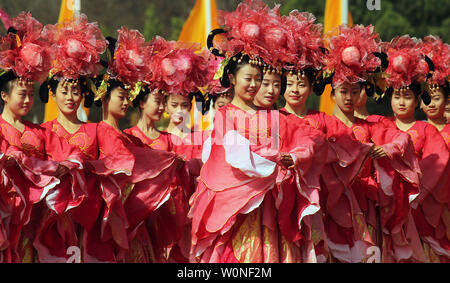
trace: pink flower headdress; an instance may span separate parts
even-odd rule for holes
[[[42,82],[46,77],[51,67],[52,54],[50,50],[50,44],[42,38],[42,24],[32,17],[30,13],[21,12],[16,18],[11,19],[11,27],[14,31],[9,33],[1,38],[0,49],[0,72],[3,78],[2,81],[8,81],[17,77],[22,80],[26,81],[30,83],[35,82]]]

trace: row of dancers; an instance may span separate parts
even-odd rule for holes
[[[85,15],[76,16],[74,20],[44,27],[28,13],[19,14],[1,39],[0,54],[2,113],[0,117],[1,184],[0,189],[0,262],[67,262],[71,246],[79,248],[81,262],[286,262],[369,262],[376,248],[379,262],[448,262],[450,258],[449,170],[450,128],[448,124],[450,47],[437,37],[429,36],[421,40],[404,35],[382,43],[373,26],[339,27],[338,33],[323,39],[320,25],[310,13],[293,11],[287,16],[280,15],[278,6],[271,8],[259,0],[245,0],[232,12],[220,11],[220,27],[208,36],[208,51],[194,44],[169,41],[157,36],[148,42],[138,31],[121,27],[117,39],[103,37],[96,23],[90,23]],[[23,119],[32,109],[35,82],[40,84],[39,97],[46,104],[50,98],[56,103],[59,113],[56,119],[37,125]],[[311,94],[321,95],[328,84],[337,107],[333,116],[306,108],[306,100]],[[185,126],[191,108],[197,107],[214,118],[211,127],[200,133]],[[87,109],[94,103],[102,108],[102,122],[82,123],[76,114],[82,102]],[[368,98],[379,102],[389,100],[395,117],[371,116],[365,107]],[[140,110],[140,118],[136,125],[122,131],[118,125],[130,106]],[[165,131],[158,130],[156,125],[166,110],[171,121]],[[422,107],[428,121],[416,121],[414,114],[418,107]],[[281,95],[285,101],[284,107],[275,106]]]

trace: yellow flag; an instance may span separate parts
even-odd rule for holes
[[[200,43],[203,47],[207,47],[206,46],[207,37],[210,31],[219,27],[217,21],[217,10],[215,0],[197,0],[195,5],[190,14],[188,19],[185,23],[178,39],[179,41],[186,42],[196,42]]]
[[[217,9],[215,0],[197,0],[196,3],[191,12],[188,19],[185,23],[178,39],[180,42],[195,42],[200,43],[202,47],[207,47],[207,38],[210,31],[219,27],[217,20]],[[209,128],[210,124],[209,120],[206,116],[202,118],[202,114],[195,108],[195,98],[193,101],[193,106],[190,114],[191,116],[191,129],[196,123],[196,121],[202,121],[201,125],[198,125],[198,130],[204,130]]]
[[[58,20],[58,24],[59,23],[73,19],[75,12],[75,10],[76,0],[62,0],[61,3],[60,12]],[[58,109],[56,104],[50,96],[48,102],[45,106],[44,122],[53,120],[53,119],[57,118],[58,114]],[[88,108],[82,107],[83,108],[78,110],[84,110],[83,116],[88,116],[89,110]]]
[[[329,36],[338,35],[334,33],[339,32],[335,28],[339,26],[343,23],[343,19],[342,15],[343,11],[343,6],[342,4],[343,0],[327,0],[326,3],[324,22],[324,35]],[[331,91],[332,89],[330,85],[327,85],[321,97],[320,102],[320,111],[325,113],[329,115],[334,115],[335,103],[331,98]],[[348,12],[348,26],[350,27],[353,25],[353,21],[350,12]]]

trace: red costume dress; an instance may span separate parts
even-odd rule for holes
[[[429,261],[447,261],[450,257],[450,239],[448,231],[450,226],[449,207],[448,208],[449,199],[448,172],[449,152],[448,147],[438,130],[434,126],[422,121],[416,121],[414,125],[406,131],[410,135],[414,145],[416,155],[419,161],[419,165],[422,173],[420,190],[420,194],[413,203],[413,208],[412,212],[420,236],[424,244],[425,251]]]
[[[320,199],[322,219],[325,233],[315,239],[315,245],[322,247],[321,259],[328,258],[328,249],[334,257],[341,261],[348,262],[359,261],[366,257],[366,249],[374,244],[372,239],[368,236],[366,224],[359,207],[356,198],[349,187],[360,171],[371,146],[362,144],[355,139],[350,129],[337,119],[324,113],[310,110],[306,117],[302,119],[292,114],[290,115],[299,120],[306,121],[313,127],[323,132],[326,136],[328,143],[327,159],[321,174],[321,184]]]
[[[410,203],[417,197],[419,190],[420,168],[414,152],[414,148],[409,136],[396,129],[394,123],[386,118],[371,115],[368,120],[377,121],[372,123],[358,118],[352,128],[356,139],[363,143],[373,143],[383,148],[388,157],[375,160],[368,158],[360,174],[352,185],[352,189],[365,216],[371,236],[380,249],[383,262],[395,262],[407,260],[418,261],[423,261],[424,257],[417,232],[410,211]]]
[[[149,217],[146,223],[151,235],[155,235],[152,239],[153,248],[155,252],[159,253],[159,260],[162,261],[188,262],[189,258],[190,240],[190,222],[187,217],[187,213],[189,209],[188,202],[188,196],[195,190],[194,179],[189,172],[188,165],[186,164],[178,170],[171,183],[172,191],[170,199]],[[138,126],[124,130],[124,133],[137,137],[144,144],[154,149],[178,153],[183,146],[182,140],[176,136],[165,132],[160,132],[160,134],[156,139],[152,139],[145,135]]]
[[[321,218],[319,197],[320,191],[320,176],[327,157],[328,146],[324,134],[310,126],[306,121],[297,118],[284,111],[279,111],[280,129],[280,152],[290,154],[294,162],[293,166],[287,169],[282,166],[277,179],[277,194],[276,207],[278,211],[278,222],[281,235],[280,240],[280,262],[325,262],[327,250],[320,239],[324,239],[324,231]]]
[[[39,257],[41,262],[56,262],[60,261],[65,262],[67,255],[67,249],[71,246],[85,247],[88,245],[84,242],[87,238],[87,235],[94,225],[97,220],[102,204],[100,185],[95,175],[86,167],[83,173],[86,184],[84,187],[85,193],[81,202],[68,210],[57,213],[53,211],[48,211],[46,215],[41,221],[40,228],[34,243],[35,247],[38,249]],[[79,129],[74,133],[69,133],[56,119],[45,123],[41,126],[54,133],[59,137],[67,142],[66,146],[70,148],[75,148],[81,152],[84,160],[94,160],[98,159],[97,133],[96,132],[97,124],[93,123],[82,123]],[[52,143],[47,145],[49,153],[53,151]],[[68,195],[61,195],[60,198],[68,198]],[[83,257],[82,262],[90,261]]]
[[[144,224],[147,217],[161,206],[170,198],[173,188],[170,184],[176,172],[175,163],[175,154],[165,151],[149,149],[140,140],[133,136],[125,134],[102,121],[97,125],[97,138],[100,152],[99,160],[90,160],[94,173],[100,176],[102,196],[105,203],[102,214],[99,230],[92,236],[99,235],[95,248],[99,251],[96,256],[98,261],[116,261],[120,260],[146,262],[159,260],[152,251],[152,247]]]
[[[313,174],[309,174],[315,148],[313,140],[305,132],[297,131],[299,140],[297,148],[292,144],[284,144],[283,137],[295,139],[294,126],[286,124],[286,119],[273,115],[275,111],[259,111],[253,114],[245,112],[234,105],[230,104],[219,109],[215,116],[214,127],[210,140],[205,142],[202,157],[204,162],[196,192],[190,199],[192,223],[192,255],[197,262],[262,262],[299,261],[302,257],[300,248],[294,249],[301,237],[302,218],[318,211],[318,197],[314,197]],[[289,173],[280,171],[280,151],[292,154],[295,164]],[[283,216],[277,218],[277,209]],[[280,228],[284,238],[279,237]],[[302,177],[290,178],[297,174]],[[291,136],[285,134],[290,130]],[[222,172],[219,176],[214,172]],[[277,183],[281,184],[280,191]]]
[[[0,117],[1,132],[8,144],[21,150],[25,155],[16,157],[23,166],[18,175],[13,175],[12,171],[7,171],[14,190],[10,192],[14,205],[12,209],[13,217],[11,222],[10,239],[11,253],[8,260],[15,261],[35,261],[31,245],[37,231],[39,222],[46,210],[45,204],[52,212],[61,213],[81,203],[85,194],[84,190],[85,184],[81,169],[83,159],[80,152],[69,147],[65,141],[54,134],[37,125],[24,121],[25,128],[22,133]],[[58,168],[59,164],[66,166],[70,171],[59,179],[52,177]]]

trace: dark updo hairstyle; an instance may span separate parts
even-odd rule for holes
[[[446,80],[443,85],[433,84],[428,85],[429,88],[442,90],[443,96],[444,94],[444,99],[448,99],[450,90],[449,83],[450,85],[449,81]],[[435,66],[432,60],[427,56],[425,56],[425,61],[427,62],[429,69],[429,73],[427,74],[427,78],[428,80],[432,78],[432,75],[435,70]],[[425,105],[427,105],[431,102],[431,98],[428,89],[424,89],[421,98]]]
[[[323,78],[321,71],[311,68],[305,68],[304,70],[298,71],[294,69],[293,69],[289,71],[285,71],[285,73],[289,73],[291,75],[297,74],[298,77],[306,77],[311,85],[313,89],[313,91],[317,96],[321,96],[323,94],[325,87],[327,84],[331,84],[332,78],[332,76],[328,78]]]
[[[261,80],[263,75],[262,72],[262,64],[261,60],[257,61],[261,64],[251,64],[254,62],[256,63],[256,60],[252,60],[249,55],[239,52],[239,53],[230,58],[227,64],[224,69],[222,77],[220,78],[220,82],[223,87],[227,88],[231,87],[231,83],[229,79],[229,74],[235,76],[238,71],[243,67],[250,64],[257,67],[261,70]],[[214,47],[213,41],[215,36],[219,34],[226,33],[224,29],[219,28],[210,32],[207,39],[207,46],[211,53],[217,57],[226,57],[223,52]]]
[[[107,88],[105,96],[102,98],[107,101],[110,97],[111,92],[116,88],[120,87],[124,89],[125,89],[125,84],[118,80],[112,78],[108,78],[107,82]],[[114,55],[117,39],[114,38],[110,36],[109,36],[105,38],[107,40],[108,44],[107,48],[107,52],[108,62],[112,62]],[[99,88],[103,81],[105,77],[109,77],[109,76],[105,74],[102,76],[98,76],[94,81],[97,90]],[[107,61],[101,60],[100,61],[100,62],[105,69],[107,69],[109,65]],[[102,106],[102,102],[101,100],[97,100],[96,99],[95,104],[98,108]]]
[[[407,86],[405,86],[400,89],[400,91],[405,90],[411,90],[413,93],[416,100],[419,100],[422,95],[423,91],[422,90],[421,84],[415,82]],[[390,101],[394,92],[394,90],[392,87],[388,87],[385,92],[385,94],[384,98],[389,98]],[[418,103],[417,108],[421,107],[420,106],[420,103]]]
[[[94,99],[94,93],[88,85],[87,79],[83,77],[79,77],[79,79],[77,80],[70,79],[66,80],[70,83],[78,83],[80,87],[81,93],[85,99],[84,104],[85,107],[91,107],[93,103]],[[42,83],[39,90],[39,97],[43,103],[47,103],[49,99],[49,91],[51,90],[53,94],[56,94],[57,87],[60,81],[55,78],[55,76],[53,76]]]

